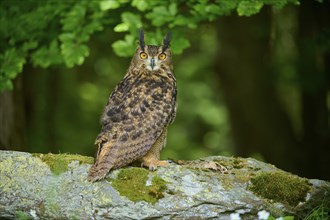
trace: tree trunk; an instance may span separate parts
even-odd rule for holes
[[[218,27],[218,33],[220,45],[216,63],[216,71],[219,73],[220,81],[229,112],[231,124],[236,149],[238,156],[250,156],[257,152],[261,153],[265,160],[289,171],[294,171],[294,164],[290,150],[295,147],[294,135],[288,118],[281,106],[275,94],[274,83],[270,69],[270,40],[271,16],[269,8],[265,8],[260,14],[250,17],[239,17],[235,15],[221,18]]]
[[[20,76],[15,79],[14,84],[14,89],[11,91],[5,91],[0,94],[0,149],[15,150],[21,151],[26,150],[25,116],[24,113],[22,91],[22,77]]]
[[[330,90],[330,71],[329,34],[330,28],[329,24],[330,18],[330,4],[328,0],[321,4],[315,1],[304,1],[299,8],[300,9],[299,20],[299,66],[300,79],[301,85],[303,137],[303,142],[301,151],[305,153],[301,159],[301,169],[308,173],[308,177],[318,177],[330,180],[330,174],[327,166],[330,154],[329,127],[329,111],[327,105],[327,95]]]

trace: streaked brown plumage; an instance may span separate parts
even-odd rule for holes
[[[165,38],[162,46],[145,45],[143,33],[140,33],[140,44],[135,53],[124,79],[118,84],[112,93],[105,108],[101,119],[102,129],[95,142],[98,147],[95,163],[91,168],[88,175],[88,180],[93,182],[105,177],[110,170],[122,167],[129,164],[134,161],[139,160],[146,166],[153,169],[159,166],[166,166],[168,162],[159,160],[160,150],[165,146],[166,142],[167,126],[173,122],[176,114],[176,80],[173,73],[173,68],[171,60],[172,56],[169,46],[169,34]]]

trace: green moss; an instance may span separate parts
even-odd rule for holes
[[[243,170],[238,169],[233,172],[232,172],[235,176],[235,181],[241,183],[245,183],[249,182],[251,178],[255,175],[253,172],[246,172],[248,171],[241,169]]]
[[[58,175],[68,170],[68,164],[69,164],[73,161],[79,161],[80,164],[92,164],[94,160],[92,157],[83,156],[79,155],[67,154],[54,154],[48,153],[50,154],[33,154],[34,156],[39,158],[49,166],[53,174]]]
[[[152,179],[151,185],[147,185],[146,183],[149,177],[149,171],[145,169],[141,168],[127,168],[121,170],[118,175],[116,179],[106,179],[111,182],[112,186],[120,193],[120,195],[128,197],[132,201],[136,202],[137,201],[145,201],[150,203],[155,204],[159,199],[164,197],[163,193],[167,188],[166,183],[163,179],[156,175]]]
[[[307,179],[302,178],[289,174],[282,172],[265,172],[257,175],[251,179],[252,184],[249,189],[262,197],[293,206],[296,206],[299,202],[304,200],[308,191],[311,189]]]
[[[20,220],[27,220],[32,219],[29,215],[22,211],[16,211],[15,215],[15,219]]]
[[[244,168],[245,166],[245,161],[241,158],[233,158],[232,160],[233,168],[238,169]]]

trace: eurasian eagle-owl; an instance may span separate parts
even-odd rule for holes
[[[154,169],[158,166],[166,166],[169,162],[160,160],[160,151],[166,145],[167,128],[174,120],[176,113],[176,80],[173,72],[172,55],[170,48],[170,34],[168,33],[164,39],[163,46],[145,45],[143,31],[140,32],[139,46],[136,50],[126,74],[123,79],[116,87],[110,96],[101,118],[102,129],[95,142],[98,147],[95,163],[91,168],[88,175],[88,180],[93,182],[104,178],[108,172],[112,169],[120,168],[138,160],[150,169]]]

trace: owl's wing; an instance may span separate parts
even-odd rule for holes
[[[98,146],[98,151],[95,163],[89,173],[88,180],[93,181],[104,178],[108,171],[113,168],[118,168],[124,166],[145,155],[161,134],[163,130],[172,120],[173,112],[175,112],[175,96],[176,94],[175,85],[167,83],[166,81],[156,81],[138,80],[133,83],[124,83],[115,90],[111,96],[101,120],[103,124],[102,130],[97,138],[96,143]]]

